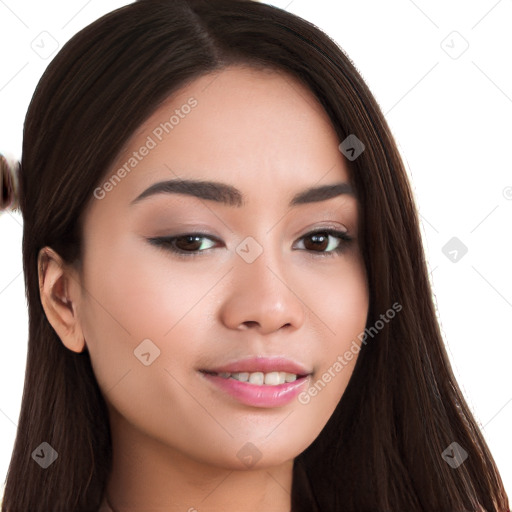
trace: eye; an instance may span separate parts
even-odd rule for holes
[[[317,252],[321,256],[334,256],[343,252],[346,248],[348,244],[353,238],[347,234],[347,232],[331,229],[323,229],[321,230],[311,232],[303,236],[299,241],[309,241],[312,243],[304,243],[305,249],[311,252]],[[336,243],[335,239],[339,239]]]
[[[215,246],[215,242],[220,242],[220,240],[202,233],[188,233],[175,236],[163,237],[156,237],[147,239],[151,244],[169,251],[183,258],[189,258],[197,256],[209,249]],[[302,244],[305,250],[311,253],[317,253],[321,256],[333,256],[344,251],[347,245],[353,238],[345,232],[332,229],[324,229],[313,231],[300,238],[299,242],[306,241]]]
[[[201,242],[201,240],[208,240],[212,241],[217,240],[202,233],[189,233],[170,237],[161,237],[149,238],[148,241],[152,244],[163,248],[170,251],[180,257],[189,258],[198,255],[206,249],[210,248],[213,246]]]

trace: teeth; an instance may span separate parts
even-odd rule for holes
[[[241,373],[236,373],[232,374],[232,376],[233,378],[242,382],[248,382],[249,380],[250,374],[247,372],[239,372]],[[231,377],[231,374],[228,374],[228,379],[230,375]]]
[[[295,374],[284,372],[278,372],[276,371],[267,373],[259,372],[240,372],[234,373],[222,372],[217,375],[223,378],[232,378],[242,382],[247,382],[256,385],[265,385],[274,386],[292,382],[297,379],[297,375]]]
[[[280,379],[279,372],[271,372],[266,374],[265,375],[264,380],[264,384],[267,385],[276,385],[280,384]]]
[[[257,385],[263,385],[264,383],[264,379],[265,375],[261,372],[254,372],[249,375],[249,383]]]

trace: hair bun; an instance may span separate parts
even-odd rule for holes
[[[9,209],[14,210],[19,209],[19,174],[20,163],[13,157],[0,154],[0,180],[1,184],[0,207],[0,211]]]

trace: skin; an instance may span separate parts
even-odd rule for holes
[[[106,179],[145,143],[155,128],[194,96],[198,103],[103,199],[91,199],[84,216],[84,251],[81,270],[65,265],[52,248],[40,251],[40,294],[47,317],[66,347],[76,353],[88,349],[96,377],[108,406],[113,442],[113,470],[107,485],[107,495],[114,510],[217,511],[290,511],[293,459],[314,441],[331,416],[350,379],[357,355],[306,405],[296,399],[282,407],[268,408],[244,405],[205,382],[198,369],[210,368],[248,356],[283,356],[298,361],[314,372],[307,385],[317,382],[365,328],[369,300],[367,279],[358,243],[358,202],[350,194],[292,208],[287,203],[298,192],[313,186],[349,182],[349,172],[338,146],[340,142],[326,114],[311,92],[292,77],[274,71],[235,66],[195,80],[171,96],[139,129],[119,156]],[[233,185],[246,196],[246,205],[239,208],[181,194],[156,194],[130,206],[130,202],[153,183],[178,177],[219,181]],[[183,258],[147,242],[149,237],[182,235],[200,230],[215,238],[203,238],[188,250],[204,250],[197,257]],[[326,253],[344,242],[333,236],[318,249],[306,234],[330,227],[348,232],[353,238],[340,254]],[[246,262],[235,249],[249,235],[264,249],[253,263]],[[133,354],[143,339],[150,339],[161,353],[148,367]],[[236,454],[248,441],[255,445],[262,457],[248,468]]]

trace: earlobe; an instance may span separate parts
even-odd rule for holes
[[[60,256],[52,248],[45,247],[39,251],[38,261],[39,286],[41,302],[47,318],[64,345],[70,350],[79,353],[85,349],[85,340],[77,312],[80,284],[73,270],[65,264]]]

